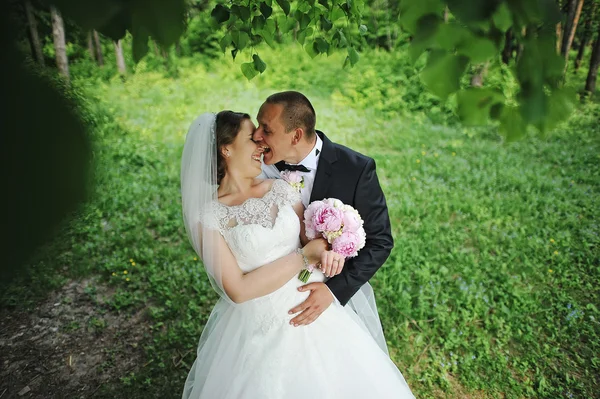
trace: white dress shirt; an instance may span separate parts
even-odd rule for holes
[[[304,177],[304,186],[301,191],[301,200],[305,208],[309,205],[310,199],[316,175],[319,160],[322,149],[323,143],[322,139],[316,134],[316,142],[313,148],[305,158],[299,163],[307,168],[310,172],[298,172]],[[281,176],[279,171],[275,165],[267,165],[263,163],[262,166],[262,172],[259,178],[279,179]],[[334,303],[341,306],[340,303],[333,293]]]
[[[309,169],[309,172],[299,172],[304,179],[304,187],[301,191],[301,196],[302,202],[305,208],[308,206],[314,183],[321,151],[322,151],[323,142],[320,137],[316,134],[316,142],[313,148],[305,158],[299,163]],[[263,162],[262,167],[263,173],[258,177],[267,178],[281,178],[279,170],[273,165],[265,165]]]

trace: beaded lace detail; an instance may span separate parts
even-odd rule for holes
[[[261,198],[249,198],[241,204],[232,206],[225,205],[219,202],[215,210],[220,232],[225,232],[234,228],[240,225],[259,225],[263,227],[271,229],[276,221],[279,212],[279,208],[288,205],[292,205],[301,201],[300,193],[295,190],[286,182],[282,180],[277,180],[272,183],[271,189]]]

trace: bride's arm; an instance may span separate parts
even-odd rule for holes
[[[306,237],[305,231],[304,214],[305,209],[302,203],[303,202],[299,202],[292,207],[295,211],[299,219],[300,223],[300,237],[301,243],[303,246],[307,244],[310,240]]]
[[[213,230],[213,240],[218,258],[218,268],[220,269],[223,288],[228,297],[236,303],[240,303],[272,293],[281,287],[304,268],[303,256],[296,252],[291,253],[276,260],[247,273],[242,271],[230,249],[221,234]],[[310,263],[316,263],[320,257],[321,252],[327,249],[326,240],[313,240],[303,247],[304,253]]]

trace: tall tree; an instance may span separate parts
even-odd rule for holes
[[[54,6],[51,6],[51,14],[53,30],[53,34],[57,66],[59,71],[68,81],[69,79],[69,68],[66,50],[64,23],[61,14]]]
[[[585,23],[583,29],[582,35],[580,41],[577,55],[575,61],[575,71],[577,71],[581,65],[585,51],[585,50],[593,36],[594,27],[591,22],[594,21],[597,4],[597,1],[593,1],[588,9],[584,14],[586,14]]]
[[[594,43],[590,63],[588,74],[586,81],[585,92],[592,96],[595,90],[597,77],[600,64],[600,24],[599,24],[597,37]]]
[[[29,34],[35,60],[44,67],[45,63],[43,55],[42,48],[37,29],[37,24],[33,10],[30,0],[25,0],[24,4],[26,16],[29,28]]]
[[[87,36],[87,42],[88,52],[92,60],[93,58],[94,62],[96,59],[95,55],[95,51],[93,41],[92,32],[90,31],[88,31]]]
[[[565,58],[565,60],[568,60],[568,57],[581,13],[582,8],[583,6],[584,0],[569,0],[568,13],[567,18],[562,36],[561,53]]]
[[[502,51],[502,59],[503,63],[508,64],[511,58],[512,58],[513,48],[513,33],[512,28],[511,28],[506,31],[505,36],[505,42],[504,47]]]
[[[93,35],[96,53],[96,57],[97,63],[99,66],[103,66],[104,62],[102,50],[100,38],[98,32],[95,30],[93,30]]]
[[[115,49],[117,66],[118,70],[121,75],[125,75],[127,74],[125,62],[122,49],[122,40],[113,41]]]

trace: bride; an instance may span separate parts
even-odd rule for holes
[[[304,211],[299,193],[283,180],[262,180],[256,178],[261,172],[261,147],[251,140],[255,127],[247,114],[224,111],[217,114],[206,113],[195,119],[188,132],[182,156],[181,179],[183,213],[186,230],[195,250],[201,258],[212,285],[221,297],[215,306],[201,336],[195,361],[185,383],[182,398],[230,399],[381,398],[414,398],[402,375],[388,356],[378,320],[375,327],[348,306],[329,306],[313,324],[299,327],[290,326],[289,310],[306,299],[308,292],[301,292],[297,289],[304,284],[297,277],[298,273],[309,264],[339,262],[339,255],[327,250],[326,242],[320,239],[309,241],[305,240],[302,220]],[[325,275],[316,269],[308,282],[325,281]]]

